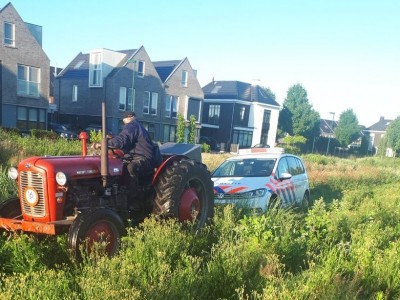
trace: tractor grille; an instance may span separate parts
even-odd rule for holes
[[[44,189],[43,178],[42,174],[34,172],[28,171],[22,171],[20,174],[20,193],[22,201],[22,207],[23,213],[32,217],[45,217],[45,208]],[[27,187],[34,188],[38,194],[39,198],[37,205],[33,206],[28,205],[24,199],[24,192]]]

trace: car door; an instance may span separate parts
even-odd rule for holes
[[[297,203],[301,203],[302,200],[305,192],[305,171],[304,167],[301,162],[297,157],[293,156],[289,156],[287,157],[289,168],[289,172],[292,176],[292,180],[294,188],[294,193],[296,200]]]
[[[288,179],[283,179],[284,174],[290,173],[287,157],[288,156],[282,156],[279,160],[277,165],[277,169],[275,177],[276,181],[275,179],[272,183],[276,185],[276,191],[282,202],[282,205],[285,206],[292,204],[295,200],[294,189],[294,187],[292,183],[292,178]]]

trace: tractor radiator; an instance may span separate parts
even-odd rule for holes
[[[20,196],[22,204],[22,213],[32,217],[44,217],[45,215],[44,186],[44,180],[42,174],[36,172],[28,171],[22,171],[20,174],[20,179],[19,183],[20,187]],[[25,192],[28,187],[36,191],[39,198],[38,203],[34,206],[29,205],[25,199]]]

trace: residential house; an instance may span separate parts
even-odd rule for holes
[[[337,121],[324,119],[320,119],[320,136],[322,137],[331,138],[335,138],[335,128],[337,127],[338,123]]]
[[[369,136],[368,151],[371,153],[377,153],[378,147],[380,143],[386,132],[386,130],[388,126],[392,120],[386,119],[384,117],[380,117],[379,121],[375,123],[369,127],[365,129],[364,128],[364,133]],[[392,150],[387,148],[386,152],[387,156],[393,156]]]
[[[200,84],[196,76],[196,72],[192,67],[187,57],[182,60],[158,61],[153,63],[163,83],[164,89],[164,108],[162,113],[164,130],[162,141],[175,141],[177,119],[179,114],[181,114],[187,122],[193,114],[196,120],[197,136],[198,138],[199,136],[201,125],[201,113],[203,105],[204,94]]]
[[[192,90],[191,85],[199,85],[186,58],[172,69],[169,69],[162,73],[165,78],[161,79],[159,73],[144,47],[142,46],[138,49],[116,51],[105,49],[95,49],[86,54],[79,53],[63,71],[56,77],[55,88],[55,102],[57,106],[59,122],[72,124],[80,130],[91,124],[101,124],[101,102],[106,102],[106,116],[107,130],[117,134],[122,127],[121,116],[123,111],[130,110],[135,111],[136,117],[148,130],[153,140],[162,141],[176,140],[175,131],[177,119],[172,113],[175,109],[182,108],[182,112],[187,109],[190,98],[186,92]],[[171,101],[166,95],[175,96],[179,101],[178,106],[171,111]],[[181,78],[177,79],[179,71],[187,71],[185,85],[181,84]]]
[[[0,9],[0,33],[2,40],[2,44],[0,48],[0,125],[6,127],[16,127],[24,131],[32,129],[45,129],[47,121],[47,112],[49,97],[49,84],[50,61],[42,47],[42,27],[40,26],[24,22],[12,4],[8,3],[7,5]]]
[[[218,142],[224,144],[228,150],[231,144],[238,144],[240,148],[252,147],[258,144],[274,146],[276,141],[277,127],[279,115],[281,107],[270,94],[260,86],[238,81],[213,81],[203,87],[204,97],[204,106],[202,120],[201,136],[206,136],[214,139]]]

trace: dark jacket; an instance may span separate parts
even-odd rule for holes
[[[121,132],[116,136],[108,140],[108,145],[112,147],[121,149],[125,154],[137,154],[143,156],[152,161],[153,161],[153,144],[149,135],[148,131],[138,122],[135,120],[131,122],[126,124],[125,124]]]

